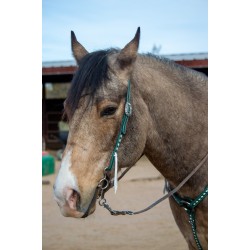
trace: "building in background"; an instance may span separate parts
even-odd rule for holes
[[[59,137],[59,123],[62,119],[63,109],[63,103],[65,99],[74,73],[76,69],[75,61],[59,61],[57,62],[43,62],[42,67],[42,131],[42,135],[46,145],[46,149],[58,149],[63,147],[62,142]],[[172,60],[180,64],[198,71],[208,75],[208,53],[196,53],[194,54],[188,54],[166,55],[161,56]]]

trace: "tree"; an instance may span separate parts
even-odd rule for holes
[[[158,55],[162,47],[161,45],[157,46],[154,44],[152,49],[151,53],[154,54]]]

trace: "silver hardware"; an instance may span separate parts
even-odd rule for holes
[[[126,102],[125,107],[125,113],[128,117],[132,115],[132,107],[130,103],[128,102]]]
[[[104,206],[106,204],[106,200],[107,199],[103,198],[99,200],[99,204],[100,206]]]
[[[102,189],[103,190],[107,189],[110,183],[109,182],[106,177],[105,175],[104,178],[101,179],[98,184],[98,187]]]

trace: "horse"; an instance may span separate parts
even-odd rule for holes
[[[122,49],[110,48],[89,53],[78,41],[73,31],[71,31],[71,44],[73,55],[76,60],[78,67],[73,77],[71,86],[64,104],[64,111],[69,123],[69,133],[66,147],[64,151],[60,168],[54,186],[54,197],[63,215],[78,218],[84,218],[95,212],[97,198],[105,201],[100,204],[111,210],[104,199],[104,194],[112,185],[108,188],[110,178],[115,180],[117,189],[117,171],[131,168],[144,154],[167,181],[170,192],[199,164],[199,167],[178,191],[175,196],[171,196],[169,202],[176,223],[187,242],[189,249],[208,249],[208,198],[201,192],[208,183],[208,161],[206,156],[208,148],[208,83],[207,76],[202,73],[180,65],[170,60],[150,54],[139,54],[140,26],[133,39]],[[196,202],[197,206],[190,209],[185,204],[190,204],[189,200]],[[195,210],[194,225],[190,214]]]

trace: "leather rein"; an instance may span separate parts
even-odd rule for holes
[[[208,158],[208,154],[206,154],[200,162],[183,180],[178,186],[171,190],[167,189],[168,193],[153,203],[149,206],[141,210],[135,212],[126,210],[122,211],[113,210],[109,205],[106,200],[104,196],[107,191],[114,186],[117,185],[115,182],[121,179],[132,167],[127,168],[117,179],[116,173],[117,175],[117,153],[121,142],[123,137],[126,133],[126,129],[128,120],[132,113],[132,107],[130,101],[130,81],[128,81],[128,87],[126,99],[125,108],[120,129],[115,145],[114,149],[111,155],[109,166],[104,169],[104,176],[99,182],[97,189],[97,198],[99,201],[99,205],[104,207],[109,211],[111,215],[134,215],[139,214],[145,212],[149,210],[161,202],[177,193],[177,192],[197,171],[201,168]],[[111,171],[113,168],[115,164],[115,177],[113,182],[111,176]]]

